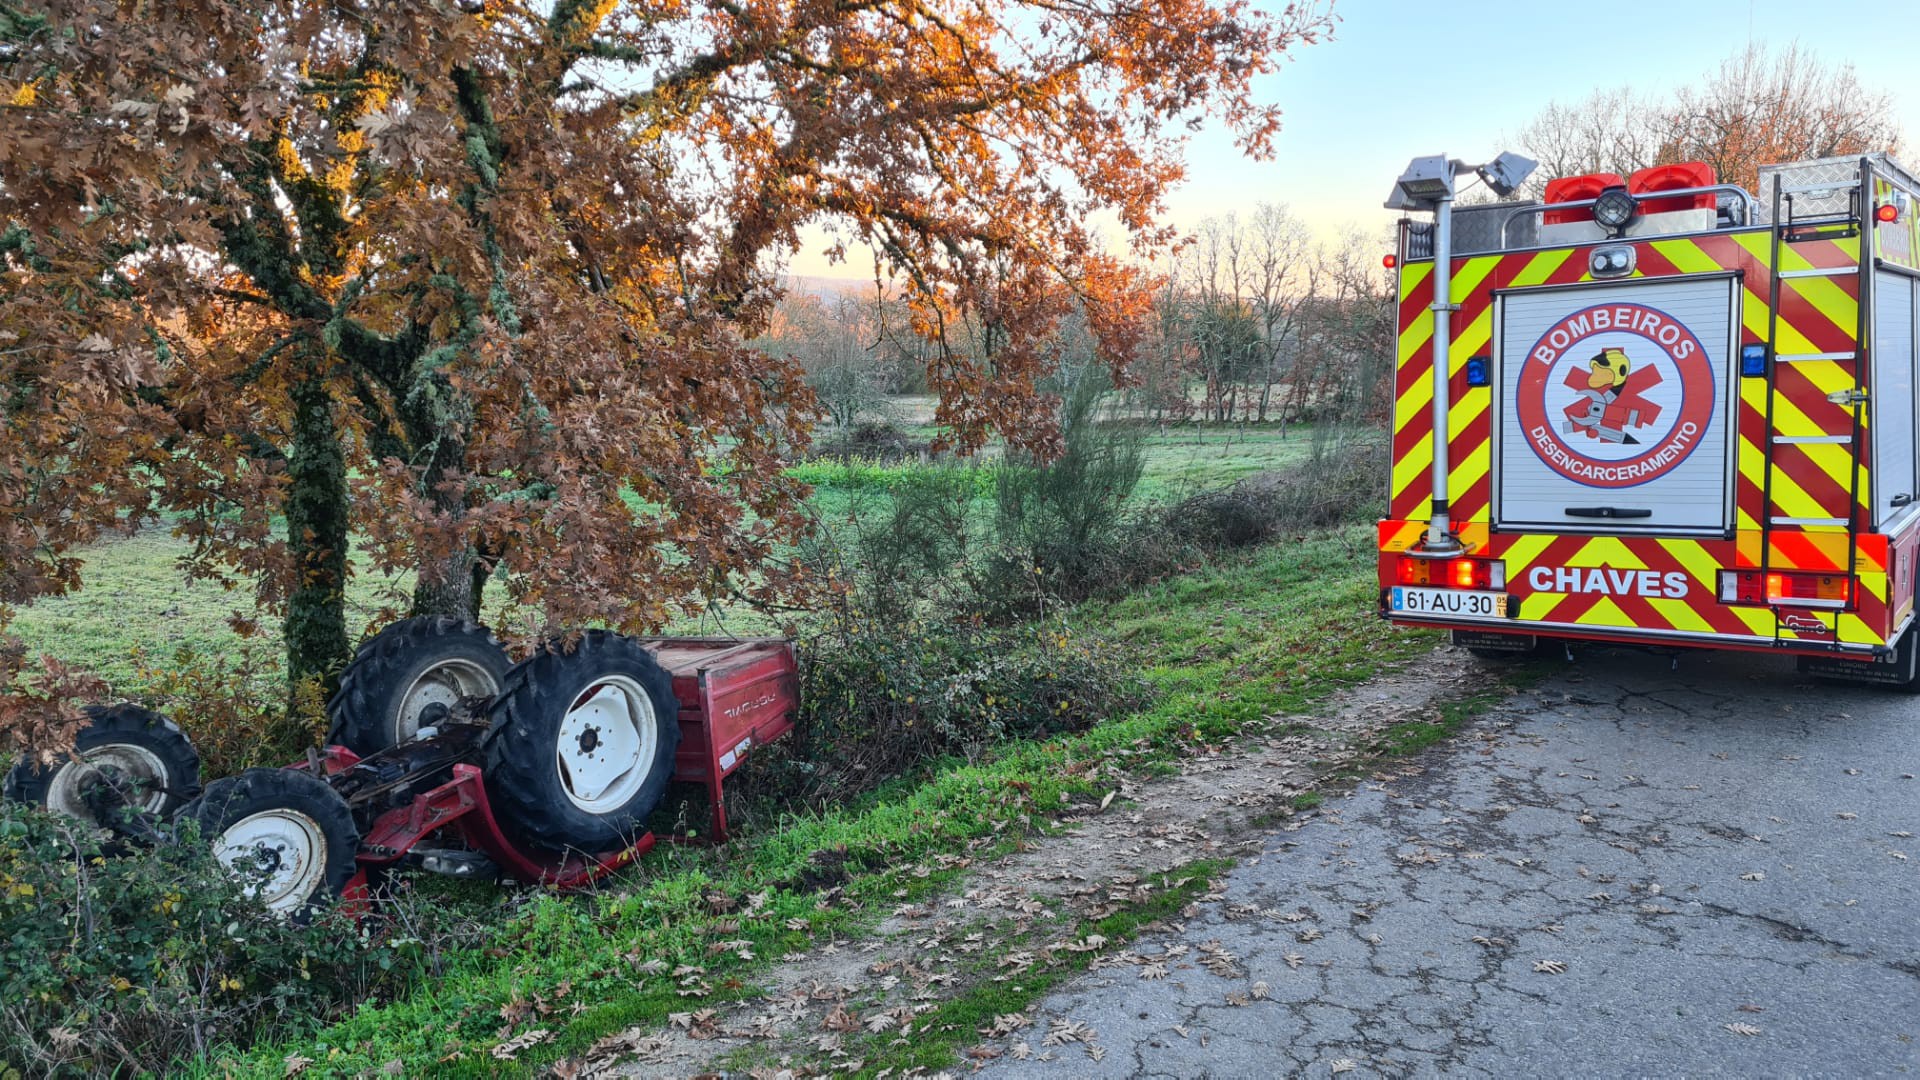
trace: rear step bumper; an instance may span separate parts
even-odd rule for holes
[[[1435,619],[1389,615],[1384,610],[1380,613],[1395,625],[1411,628],[1439,629],[1488,638],[1553,638],[1642,645],[1658,644],[1709,649],[1775,653],[1812,657],[1839,657],[1860,661],[1880,659],[1894,651],[1886,645],[1778,639],[1763,636],[1689,632],[1671,629],[1646,629],[1507,619]],[[1476,647],[1499,648],[1513,646],[1475,640],[1462,643]]]

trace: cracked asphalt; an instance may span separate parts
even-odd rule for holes
[[[1239,1077],[1284,1075],[1871,1076],[1920,1072],[1920,835],[1920,704],[1920,699],[1875,688],[1810,684],[1780,657],[1700,653],[1668,658],[1596,647],[1405,767],[1272,832],[1177,932],[1149,935],[1035,1006],[1027,1060],[1008,1053],[984,1071],[1012,1075]],[[1091,1043],[1045,1044],[1051,1021],[1074,1020],[1094,1030]]]

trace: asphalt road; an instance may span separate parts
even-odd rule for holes
[[[1808,684],[1782,658],[1698,653],[1678,662],[1631,651],[1595,650],[1419,760],[1417,774],[1366,784],[1294,829],[1275,832],[1180,932],[1147,937],[1040,1004],[1024,1041],[986,1071],[1016,1075],[1247,1077],[1283,1075],[1866,1076],[1920,1073],[1920,699],[1873,688]]]

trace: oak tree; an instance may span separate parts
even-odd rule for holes
[[[413,611],[472,611],[488,579],[545,621],[648,631],[704,597],[786,597],[805,584],[770,558],[800,526],[784,455],[805,440],[814,407],[796,366],[749,348],[779,293],[778,267],[808,225],[833,227],[845,251],[870,250],[907,288],[914,330],[932,342],[927,377],[956,446],[978,448],[994,431],[1039,452],[1054,442],[1043,392],[1048,334],[1067,312],[1083,312],[1104,356],[1121,365],[1138,345],[1146,281],[1135,262],[1171,239],[1156,222],[1163,195],[1181,176],[1184,133],[1204,115],[1221,117],[1249,153],[1268,153],[1280,115],[1251,92],[1287,49],[1322,35],[1331,18],[1318,4],[1259,11],[1237,0],[61,0],[0,0],[0,631],[10,606],[81,587],[84,544],[162,522],[193,543],[185,572],[254,589],[253,611],[283,616],[291,678],[328,678],[346,658],[348,545],[357,538],[376,572],[414,574]],[[32,662],[16,644],[0,655],[0,728],[26,740],[78,677],[54,665],[25,683]],[[1087,221],[1106,211],[1133,249],[1113,252]]]

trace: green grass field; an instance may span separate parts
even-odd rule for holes
[[[232,615],[257,616],[252,596],[244,590],[227,591],[212,583],[187,583],[176,567],[189,546],[159,527],[105,543],[84,551],[84,590],[68,596],[44,599],[18,611],[13,630],[32,648],[102,675],[122,695],[139,695],[142,686],[135,657],[144,654],[150,662],[164,662],[184,647],[204,657],[226,656],[244,644],[227,623]],[[1146,466],[1136,500],[1167,500],[1227,484],[1258,471],[1285,468],[1308,457],[1312,433],[1305,427],[1292,427],[1283,437],[1275,428],[1188,426],[1153,431],[1146,435]],[[887,467],[814,463],[799,468],[815,488],[812,511],[830,526],[875,505],[875,495],[884,495]],[[374,576],[359,559],[361,569],[348,586],[349,627],[370,624],[384,605],[404,608],[408,582]],[[767,628],[750,613],[735,613],[724,622],[694,619],[672,629],[682,632],[760,632]],[[252,646],[269,665],[279,663],[279,632],[276,620],[266,617]],[[981,499],[992,498],[990,481],[981,485]]]

